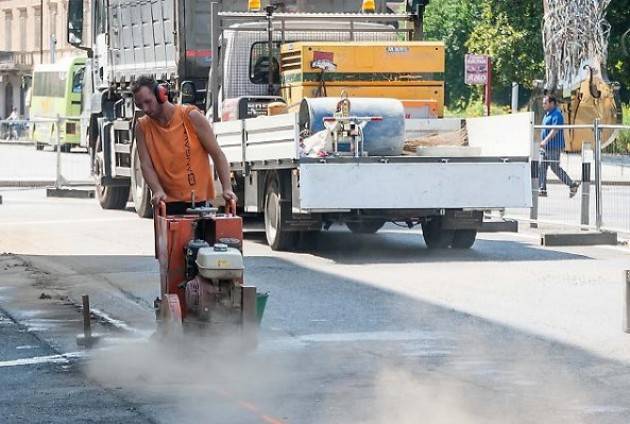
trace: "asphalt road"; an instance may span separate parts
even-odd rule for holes
[[[2,416],[20,417],[23,397],[38,396],[39,384],[60,387],[84,384],[85,402],[72,395],[53,401],[43,397],[42,402],[57,407],[42,412],[32,407],[28,417],[7,422],[46,422],[46,415],[62,420],[65,412],[88,405],[92,396],[100,396],[104,409],[92,415],[93,422],[116,422],[115,411],[139,422],[298,423],[402,422],[460,423],[627,423],[630,418],[630,368],[630,339],[621,330],[623,277],[630,251],[625,248],[539,248],[535,234],[483,235],[471,251],[428,251],[417,232],[388,228],[373,236],[355,236],[339,227],[321,236],[317,252],[275,253],[264,246],[262,234],[248,233],[245,245],[247,282],[271,293],[255,353],[216,353],[212,340],[193,339],[166,346],[150,337],[155,326],[151,304],[158,291],[157,263],[153,257],[152,221],[139,219],[129,211],[101,211],[94,201],[47,199],[41,191],[3,191],[4,202],[0,207],[0,251],[13,253],[0,257],[0,308],[19,323],[1,330],[40,341],[42,349],[24,354],[17,346],[36,344],[18,339],[0,348],[0,381],[32,382],[2,395]],[[74,337],[82,328],[76,304],[84,293],[89,294],[95,311],[95,330],[105,335],[104,347],[86,353],[77,350]],[[66,353],[64,363],[14,364],[16,357],[39,358]],[[65,365],[63,382],[52,370]]]

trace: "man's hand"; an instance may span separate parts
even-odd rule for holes
[[[153,193],[153,194],[151,202],[154,207],[158,206],[160,201],[162,201],[166,202],[167,196],[165,192],[163,191],[159,191],[155,193]]]
[[[224,189],[222,192],[222,196],[226,203],[227,204],[231,201],[237,202],[238,200],[237,196],[236,195],[232,190],[231,188],[227,188],[229,189]]]

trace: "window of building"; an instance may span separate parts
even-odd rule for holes
[[[42,22],[41,17],[41,10],[39,7],[35,7],[34,10],[34,48],[39,51],[42,37],[41,22]]]
[[[4,14],[4,23],[5,29],[4,27],[5,38],[4,49],[7,51],[12,51],[12,28],[13,16],[12,11],[8,10]]]
[[[20,38],[19,47],[20,51],[25,52],[27,43],[27,13],[26,9],[20,9],[19,14],[19,26]]]
[[[56,40],[57,38],[57,4],[55,3],[50,3],[49,6],[49,32],[50,36],[54,36]]]

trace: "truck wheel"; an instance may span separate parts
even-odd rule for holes
[[[149,187],[146,183],[143,177],[136,143],[134,143],[131,152],[132,156],[131,159],[132,163],[131,182],[132,197],[135,209],[138,215],[143,218],[149,218],[153,216],[153,209],[151,203],[151,199],[152,195]]]
[[[455,234],[455,230],[446,230],[441,228],[441,219],[433,219],[422,224],[423,237],[426,244],[429,249],[444,249],[450,247],[453,242]]]
[[[359,221],[361,222],[354,221],[350,221],[346,222],[346,226],[349,228],[352,233],[359,234],[373,234],[383,227],[386,221],[378,220],[374,221],[373,219],[369,221]]]
[[[458,249],[468,249],[472,247],[475,242],[477,234],[477,230],[456,230],[453,238],[452,247]]]
[[[265,231],[267,241],[272,250],[287,250],[291,249],[295,246],[297,233],[288,231],[282,226],[283,218],[283,213],[280,200],[281,200],[280,186],[277,177],[272,177],[269,181],[266,188],[264,213]]]
[[[96,188],[96,193],[99,203],[103,209],[124,209],[129,197],[129,185],[123,186],[105,186],[101,185],[101,180],[103,164],[98,157],[95,164]]]
[[[39,151],[43,150],[45,146],[45,144],[44,143],[36,142],[35,145],[36,150]]]

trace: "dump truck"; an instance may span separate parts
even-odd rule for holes
[[[403,13],[280,13],[271,6],[261,11],[229,12],[212,5],[212,60],[206,109],[219,144],[229,160],[242,215],[263,217],[267,242],[275,250],[291,250],[301,245],[312,247],[321,231],[342,222],[354,233],[374,233],[389,221],[409,229],[420,224],[428,248],[470,248],[484,225],[484,212],[495,209],[531,207],[532,197],[529,160],[532,148],[533,113],[465,120],[444,118],[444,46],[442,42],[422,41],[422,4],[408,2]],[[439,138],[440,134],[462,134],[456,145],[434,147],[413,143],[429,136]]]

